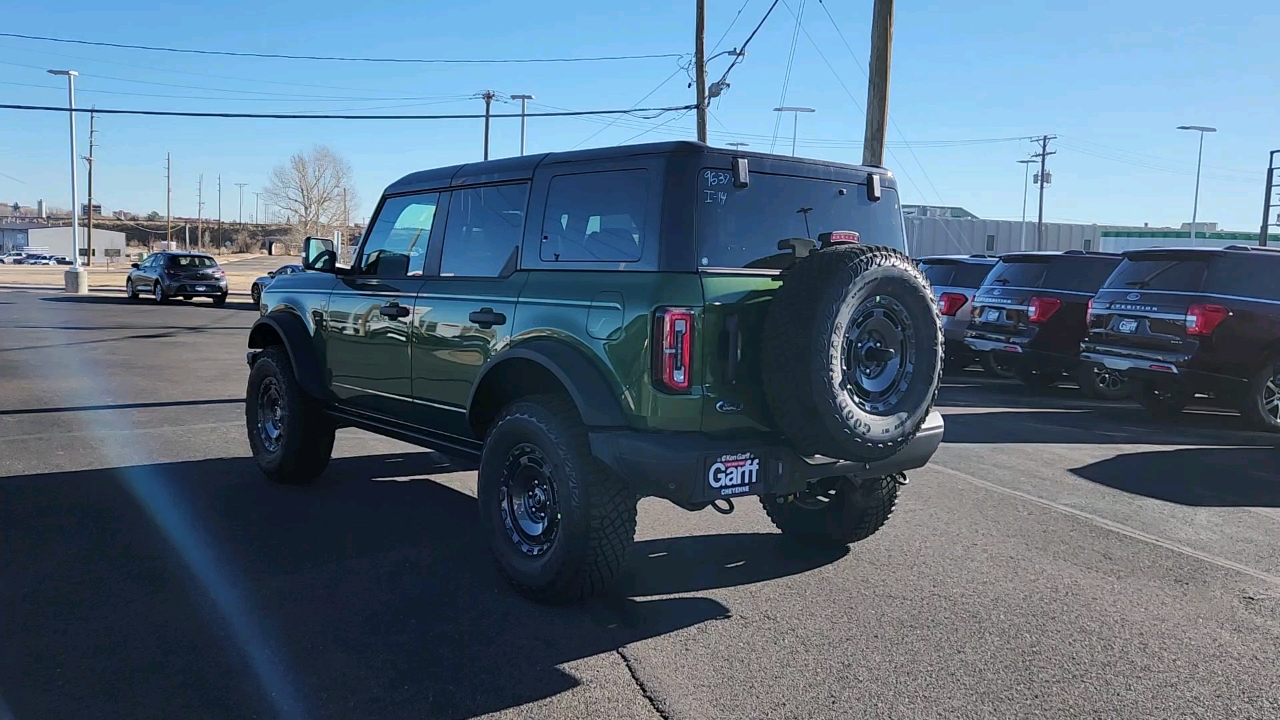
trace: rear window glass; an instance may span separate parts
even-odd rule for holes
[[[212,268],[218,266],[214,258],[207,256],[196,256],[170,255],[166,261],[166,266],[172,268]]]
[[[778,242],[790,238],[817,238],[820,233],[841,230],[857,231],[862,244],[884,245],[904,251],[905,243],[898,195],[892,187],[882,187],[881,201],[868,201],[865,186],[852,183],[751,172],[747,188],[734,188],[730,172],[704,168],[697,180],[699,267],[782,269],[794,259],[790,250],[778,251]]]
[[[1044,277],[1048,263],[1043,261],[1023,262],[1009,262],[1001,261],[990,274],[987,284],[1017,287],[1035,288],[1039,286]]]
[[[922,264],[922,269],[926,277],[930,281],[931,285],[970,288],[976,288],[980,287],[994,265],[987,263],[955,262],[927,262]]]
[[[1207,262],[1203,260],[1193,260],[1170,258],[1151,258],[1153,259],[1124,260],[1106,282],[1106,287],[1110,289],[1138,289],[1176,291],[1199,291],[1207,269]]]
[[[1044,288],[1089,293],[1096,293],[1120,262],[1119,258],[1073,258],[1071,259],[1061,259],[1050,262],[1041,286]]]
[[[1209,271],[1204,281],[1203,292],[1210,293],[1280,301],[1280,283],[1274,263],[1243,253],[1229,253],[1223,256],[1215,257],[1209,266]]]

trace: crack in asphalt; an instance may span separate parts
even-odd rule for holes
[[[625,651],[625,645],[614,650],[623,661],[633,681],[643,696],[658,716],[664,720],[672,720],[669,712],[665,710],[660,701],[641,679],[635,666]]]

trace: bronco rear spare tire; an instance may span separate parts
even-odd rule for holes
[[[783,282],[768,310],[762,353],[762,377],[768,405],[781,430],[801,453],[868,462],[889,457],[906,445],[917,433],[934,405],[943,365],[943,346],[940,318],[927,281],[907,256],[888,247],[838,243],[799,259],[783,274]]]

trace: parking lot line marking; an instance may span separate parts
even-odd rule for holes
[[[36,439],[52,437],[93,436],[105,436],[121,434],[130,434],[195,429],[205,429],[229,426],[240,426],[244,424],[242,420],[217,423],[212,423],[120,429],[103,429],[79,431],[67,431],[59,430],[45,433],[9,436],[0,436],[0,443],[21,440]]]
[[[959,471],[931,462],[926,468],[942,471],[981,487],[1023,499],[1063,513],[1071,515],[1111,531],[1199,559],[1206,562],[1247,574],[1275,585],[1280,585],[1280,577],[1263,571],[1162,539],[1119,523],[1051,501],[980,479]]]

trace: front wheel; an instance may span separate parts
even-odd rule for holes
[[[261,288],[256,282],[251,289],[251,295],[253,303],[256,306],[260,305],[261,301]]]
[[[585,428],[572,401],[561,396],[535,396],[508,404],[490,429],[481,456],[477,487],[481,522],[502,575],[521,593],[540,602],[561,603],[584,598],[609,587],[623,569],[635,536],[637,501],[628,484],[591,455]]]
[[[869,538],[886,523],[895,508],[900,485],[905,482],[905,475],[897,474],[876,478],[855,479],[845,476],[828,477],[815,482],[807,491],[788,496],[770,495],[760,496],[761,503],[771,521],[782,533],[803,543],[820,546],[845,546]]]
[[[250,447],[254,458],[262,472],[272,481],[288,484],[299,484],[309,482],[321,474],[329,463],[335,438],[335,425],[325,414],[319,403],[306,395],[297,381],[287,350],[280,346],[272,346],[261,352],[251,368],[245,399],[245,418]]]

